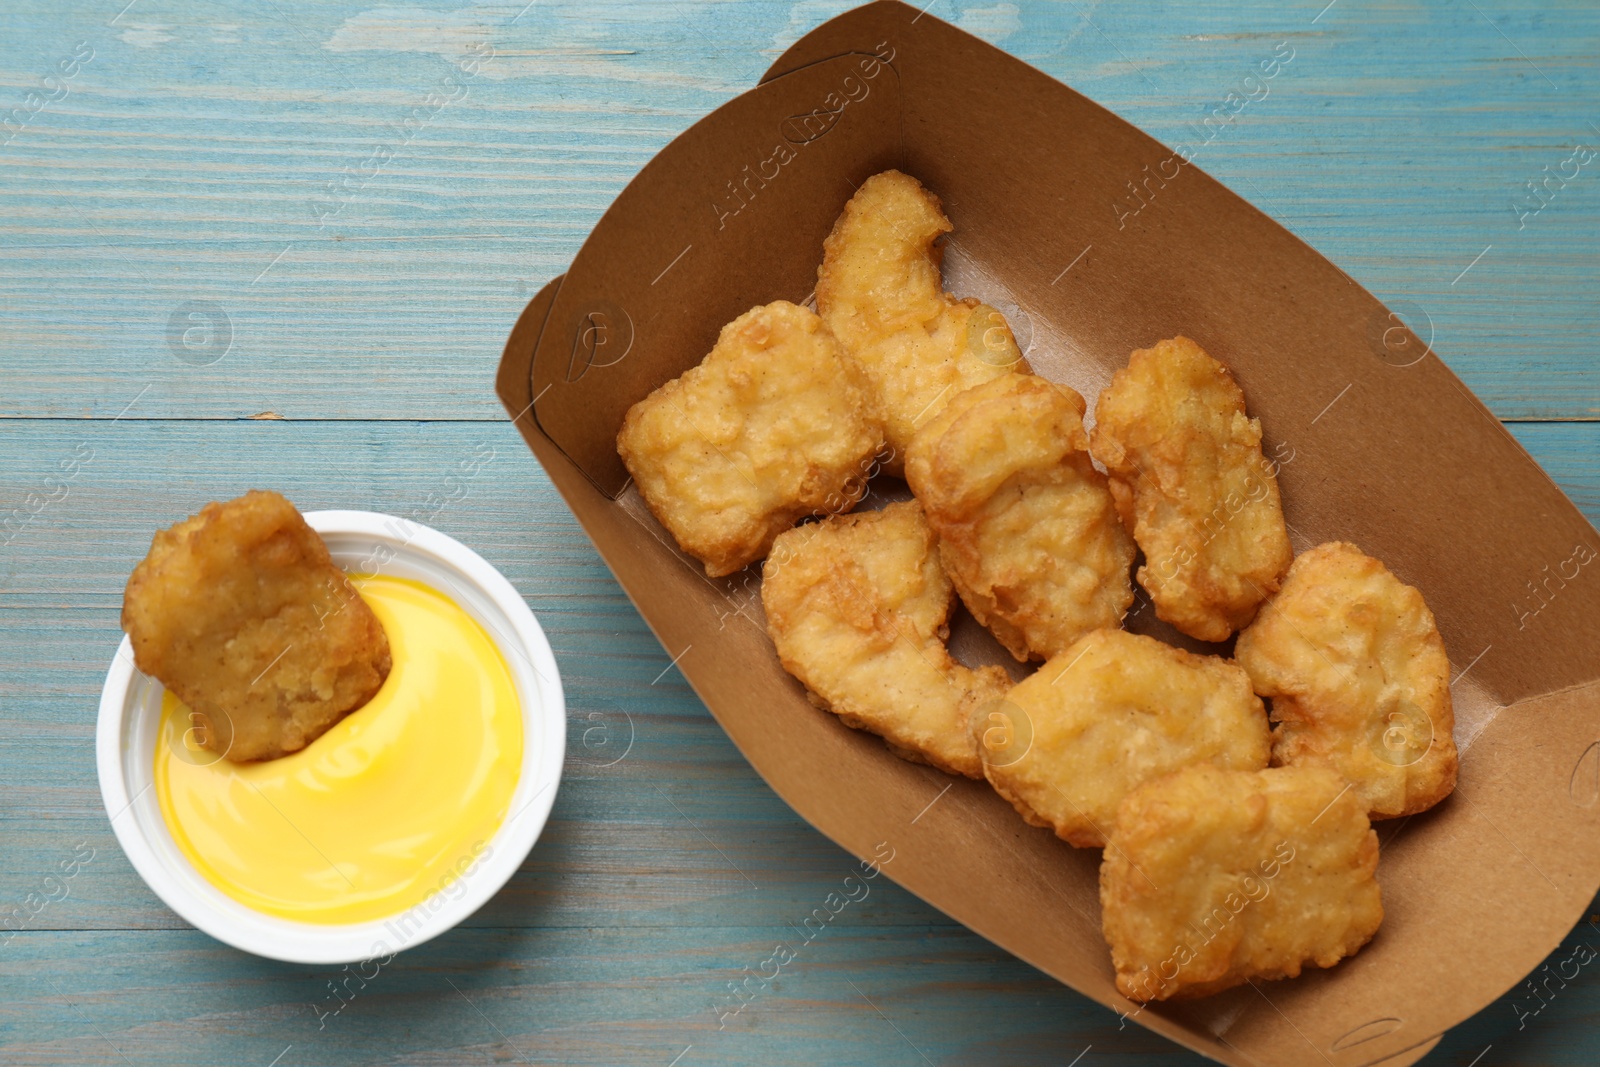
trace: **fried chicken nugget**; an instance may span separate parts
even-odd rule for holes
[[[967,724],[975,708],[998,701],[1010,685],[1009,676],[998,666],[970,669],[954,661],[944,645],[953,591],[938,562],[934,536],[916,502],[907,500],[877,511],[834,517],[780,534],[763,569],[762,598],[769,630],[784,668],[806,686],[812,702],[837,714],[847,725],[879,734],[897,756],[975,778],[982,777],[981,763]]]
[[[1276,590],[1293,556],[1282,513],[1274,466],[1263,459],[1259,421],[1246,416],[1243,394],[1227,369],[1187,337],[1178,337],[1132,353],[1128,367],[1119,371],[1097,402],[1091,452],[1110,472],[1110,484],[1123,518],[1146,557],[1137,577],[1152,598],[1158,616],[1190,637],[1220,642],[1251,621],[1261,601]]]
[[[774,538],[806,515],[850,511],[865,492],[883,442],[880,427],[869,414],[855,371],[819,318],[806,308],[780,300],[745,313],[724,327],[713,349],[700,365],[660,387],[629,409],[618,437],[618,451],[649,508],[685,552],[701,560],[711,578],[730,574],[767,555]]]
[[[1448,659],[1433,616],[1419,591],[1401,582],[1384,565],[1348,543],[1334,542],[1318,546],[1296,558],[1279,592],[1237,640],[1236,655],[1260,695],[1272,698],[1275,764],[1330,767],[1350,782],[1373,818],[1414,815],[1435,805],[1454,789],[1458,765]]]
[[[900,474],[906,451],[919,422],[936,414],[939,405],[960,391],[999,376],[1029,369],[1001,313],[973,299],[959,300],[943,291],[940,272],[942,250],[934,245],[937,238],[953,229],[937,198],[915,179],[892,169],[866,179],[848,203],[824,243],[824,259],[818,271],[816,298],[820,314],[865,375],[870,401],[881,418],[892,454],[884,469]]]
[[[1086,402],[1076,391],[1032,375],[1009,374],[960,393],[918,431],[907,454],[906,477],[938,536],[942,564],[969,610],[1020,661],[1053,657],[1090,630],[1118,627],[1133,598],[1130,571],[1137,549],[1118,516],[1104,477],[1092,464],[1082,420]]]
[[[1239,770],[1260,770],[1269,764],[1270,740],[1266,713],[1243,670],[1220,657],[1195,655],[1149,637],[1106,628],[1087,635],[1011,690],[1001,706],[979,710],[973,722],[987,779],[1031,825],[1054,828],[1057,835],[1077,847],[1103,847],[1124,797],[1134,788],[1184,766],[1204,761]]]
[[[1243,772],[1200,763],[1140,787],[1124,800],[1100,872],[1103,932],[1111,948],[1118,990],[1129,998],[1144,1001],[1205,996],[1251,980],[1297,977],[1305,963],[1329,968],[1367,943],[1383,921],[1383,906],[1375,875],[1379,845],[1359,802],[1334,772],[1308,766]]]
[[[388,639],[377,617],[329,555],[326,545],[289,501],[273,491],[254,491],[227,503],[209,503],[197,515],[155,534],[149,555],[135,567],[127,585],[121,621],[130,638],[137,668],[159,680],[205,721],[196,736],[200,743],[236,762],[275,758],[305,747],[350,712],[366,704],[385,682],[392,664]]]

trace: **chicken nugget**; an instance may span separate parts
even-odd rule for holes
[[[121,621],[130,638],[137,668],[157,679],[202,718],[196,740],[236,762],[275,758],[304,748],[350,712],[366,704],[385,682],[391,667],[390,645],[379,620],[331,558],[326,545],[289,501],[273,491],[254,491],[226,503],[209,503],[197,515],[155,534],[148,556],[135,567],[127,585]]]
[[[884,438],[869,412],[855,372],[817,314],[784,300],[747,311],[722,329],[715,346],[701,363],[630,407],[618,436],[618,451],[650,510],[687,553],[702,561],[709,577],[726,576],[767,555],[774,538],[805,515],[848,512],[863,497]]]
[[[1228,370],[1187,337],[1178,337],[1132,353],[1128,367],[1118,371],[1097,402],[1091,451],[1108,469],[1111,488],[1123,518],[1145,556],[1137,578],[1151,596],[1157,616],[1198,640],[1222,641],[1252,620],[1260,602],[1276,590],[1293,556],[1282,513],[1275,466],[1263,459],[1260,422],[1246,416],[1244,396]]]
[[[826,240],[816,291],[818,311],[854,361],[863,369],[870,400],[880,418],[893,453],[884,465],[890,473],[899,474],[916,426],[936,414],[939,406],[960,391],[999,376],[1029,369],[1001,312],[974,299],[959,300],[943,291],[940,272],[942,251],[934,241],[953,229],[937,198],[915,179],[893,169],[868,178],[851,198]]]
[[[762,599],[770,632],[783,667],[806,686],[813,703],[838,715],[847,725],[879,734],[897,756],[975,778],[982,777],[981,763],[967,724],[975,708],[999,701],[1011,683],[1000,667],[967,668],[951,658],[945,644],[953,591],[938,562],[934,536],[916,502],[907,500],[877,511],[834,517],[780,534],[763,569]]]
[[[1379,855],[1377,839],[1357,799],[1334,772],[1308,766],[1242,772],[1199,763],[1142,786],[1124,800],[1099,873],[1103,931],[1111,949],[1118,990],[1131,999],[1146,1001],[1205,996],[1254,979],[1295,978],[1306,964],[1329,968],[1367,943],[1382,923],[1383,908],[1375,871]]]
[[[1137,549],[1119,519],[1104,476],[1092,465],[1082,419],[1086,403],[1076,391],[1032,375],[1010,374],[959,393],[913,439],[906,461],[906,477],[938,536],[941,561],[968,609],[1020,661],[1053,657],[1090,630],[1118,627],[1133,599],[1130,571]]]
[[[1143,635],[1107,629],[1091,632],[1011,690],[1001,706],[980,710],[973,723],[987,779],[1031,825],[1049,827],[1075,847],[1103,847],[1123,798],[1134,788],[1182,767],[1204,761],[1239,770],[1259,770],[1269,765],[1270,741],[1267,716],[1244,671],[1220,657],[1196,655]]]
[[[1448,659],[1434,618],[1418,590],[1401,582],[1382,564],[1348,543],[1331,541],[1297,557],[1278,594],[1265,604],[1255,622],[1240,634],[1235,653],[1260,695],[1271,698],[1274,764],[1330,767],[1349,781],[1374,819],[1416,814],[1437,804],[1454,789],[1458,765]]]

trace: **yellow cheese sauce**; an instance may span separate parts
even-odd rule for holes
[[[255,911],[312,923],[352,923],[387,918],[419,904],[481,852],[505,818],[519,776],[524,740],[519,702],[510,670],[488,633],[453,600],[417,581],[380,575],[351,577],[387,632],[394,666],[378,694],[301,751],[275,760],[236,764],[196,745],[189,709],[171,693],[165,693],[154,767],[155,787],[167,826],[186,857],[218,890]]]

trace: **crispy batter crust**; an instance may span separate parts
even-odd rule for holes
[[[1150,594],[1158,616],[1191,637],[1220,642],[1252,620],[1261,601],[1274,592],[1292,557],[1273,465],[1262,458],[1260,422],[1246,416],[1243,394],[1226,367],[1206,354],[1192,339],[1178,337],[1132,353],[1128,367],[1119,371],[1097,402],[1091,450],[1110,472],[1110,485],[1124,519],[1146,557],[1137,578]]]
[[[1261,695],[1272,698],[1275,764],[1328,766],[1353,784],[1373,818],[1412,815],[1434,806],[1454,789],[1458,766],[1448,659],[1433,616],[1418,590],[1401,582],[1384,565],[1348,543],[1332,541],[1298,556],[1279,591],[1238,639],[1235,653]]]
[[[816,290],[819,313],[864,373],[870,400],[882,420],[892,453],[885,469],[898,474],[916,428],[957,392],[1002,375],[1029,369],[1001,313],[973,299],[959,300],[943,291],[940,273],[942,251],[934,242],[954,228],[943,213],[939,199],[911,177],[893,169],[868,178],[851,198],[826,240]]]
[[[325,545],[290,502],[275,492],[253,491],[231,502],[207,504],[199,514],[155,535],[149,555],[135,567],[127,586],[121,619],[140,670],[155,677],[208,722],[196,735],[202,744],[236,761],[274,758],[304,748],[345,715],[367,703],[387,678],[391,665],[389,642],[377,618],[330,556]]]
[[[774,538],[806,515],[850,511],[864,494],[883,440],[853,371],[833,337],[813,312],[783,300],[750,310],[724,327],[714,348],[701,364],[662,386],[630,408],[618,437],[618,451],[651,511],[685,551],[702,561],[712,578],[732,573],[767,555]]]
[[[1140,1001],[1206,996],[1252,979],[1295,978],[1306,964],[1329,968],[1370,940],[1384,919],[1380,890],[1375,877],[1379,845],[1359,802],[1334,772],[1312,766],[1239,772],[1201,763],[1134,790],[1123,802],[1100,872],[1103,931],[1111,948],[1118,990]]]
[[[1011,690],[1003,706],[973,721],[987,779],[1031,824],[1051,827],[1062,838],[1077,847],[1101,847],[1114,824],[1119,804],[1132,789],[1179,768],[1204,761],[1245,771],[1266,768],[1271,745],[1266,714],[1244,671],[1220,657],[1195,655],[1145,636],[1109,629],[1089,633]]]
[[[780,534],[763,569],[762,597],[769,630],[784,668],[806,686],[815,703],[836,713],[847,725],[880,734],[897,755],[970,777],[982,777],[981,764],[967,725],[975,709],[1000,700],[1011,682],[1000,667],[970,669],[952,660],[944,644],[953,591],[938,562],[934,537],[915,501],[891,504],[880,511],[834,517]]]
[[[1030,374],[1009,374],[957,394],[914,437],[906,462],[906,477],[938,535],[942,563],[967,607],[1019,661],[1056,655],[1090,630],[1118,627],[1133,598],[1130,571],[1137,549],[1118,516],[1104,477],[1092,464],[1082,423],[1085,401],[1076,391]]]

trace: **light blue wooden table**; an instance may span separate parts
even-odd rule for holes
[[[23,932],[0,945],[0,1062],[11,1064],[789,1064],[1190,1064],[1198,1058],[1115,1018],[882,881],[725,1029],[712,1009],[836,883],[852,860],[790,813],[739,757],[653,640],[500,411],[490,381],[505,335],[529,295],[566,265],[601,212],[653,153],[697,118],[752,84],[788,41],[848,5],[827,0],[645,3],[557,0],[294,3],[290,0],[7,0],[0,16],[0,767],[0,911],[25,903],[64,858],[93,856]],[[301,506],[375,509],[425,520],[477,548],[520,588],[552,637],[574,718],[567,775],[545,836],[513,882],[462,929],[402,956],[321,1024],[338,971],[246,957],[185,926],[145,888],[112,839],[94,777],[96,695],[117,640],[121,588],[156,527],[253,486],[279,487]],[[1600,10],[1525,0],[1250,0],[1212,11],[1177,2],[934,0],[929,13],[968,26],[1171,144],[1281,40],[1295,49],[1292,64],[1197,161],[1398,308],[1589,514],[1600,518],[1600,360],[1596,357],[1600,163],[1568,164],[1576,145],[1600,146]],[[1586,971],[1520,1021],[1508,997],[1445,1037],[1429,1064],[1591,1064],[1600,1060],[1600,977]],[[460,492],[445,478],[480,447],[494,457]],[[452,61],[491,48],[495,58],[471,78],[451,83]],[[1559,954],[1600,933],[1580,924]]]

